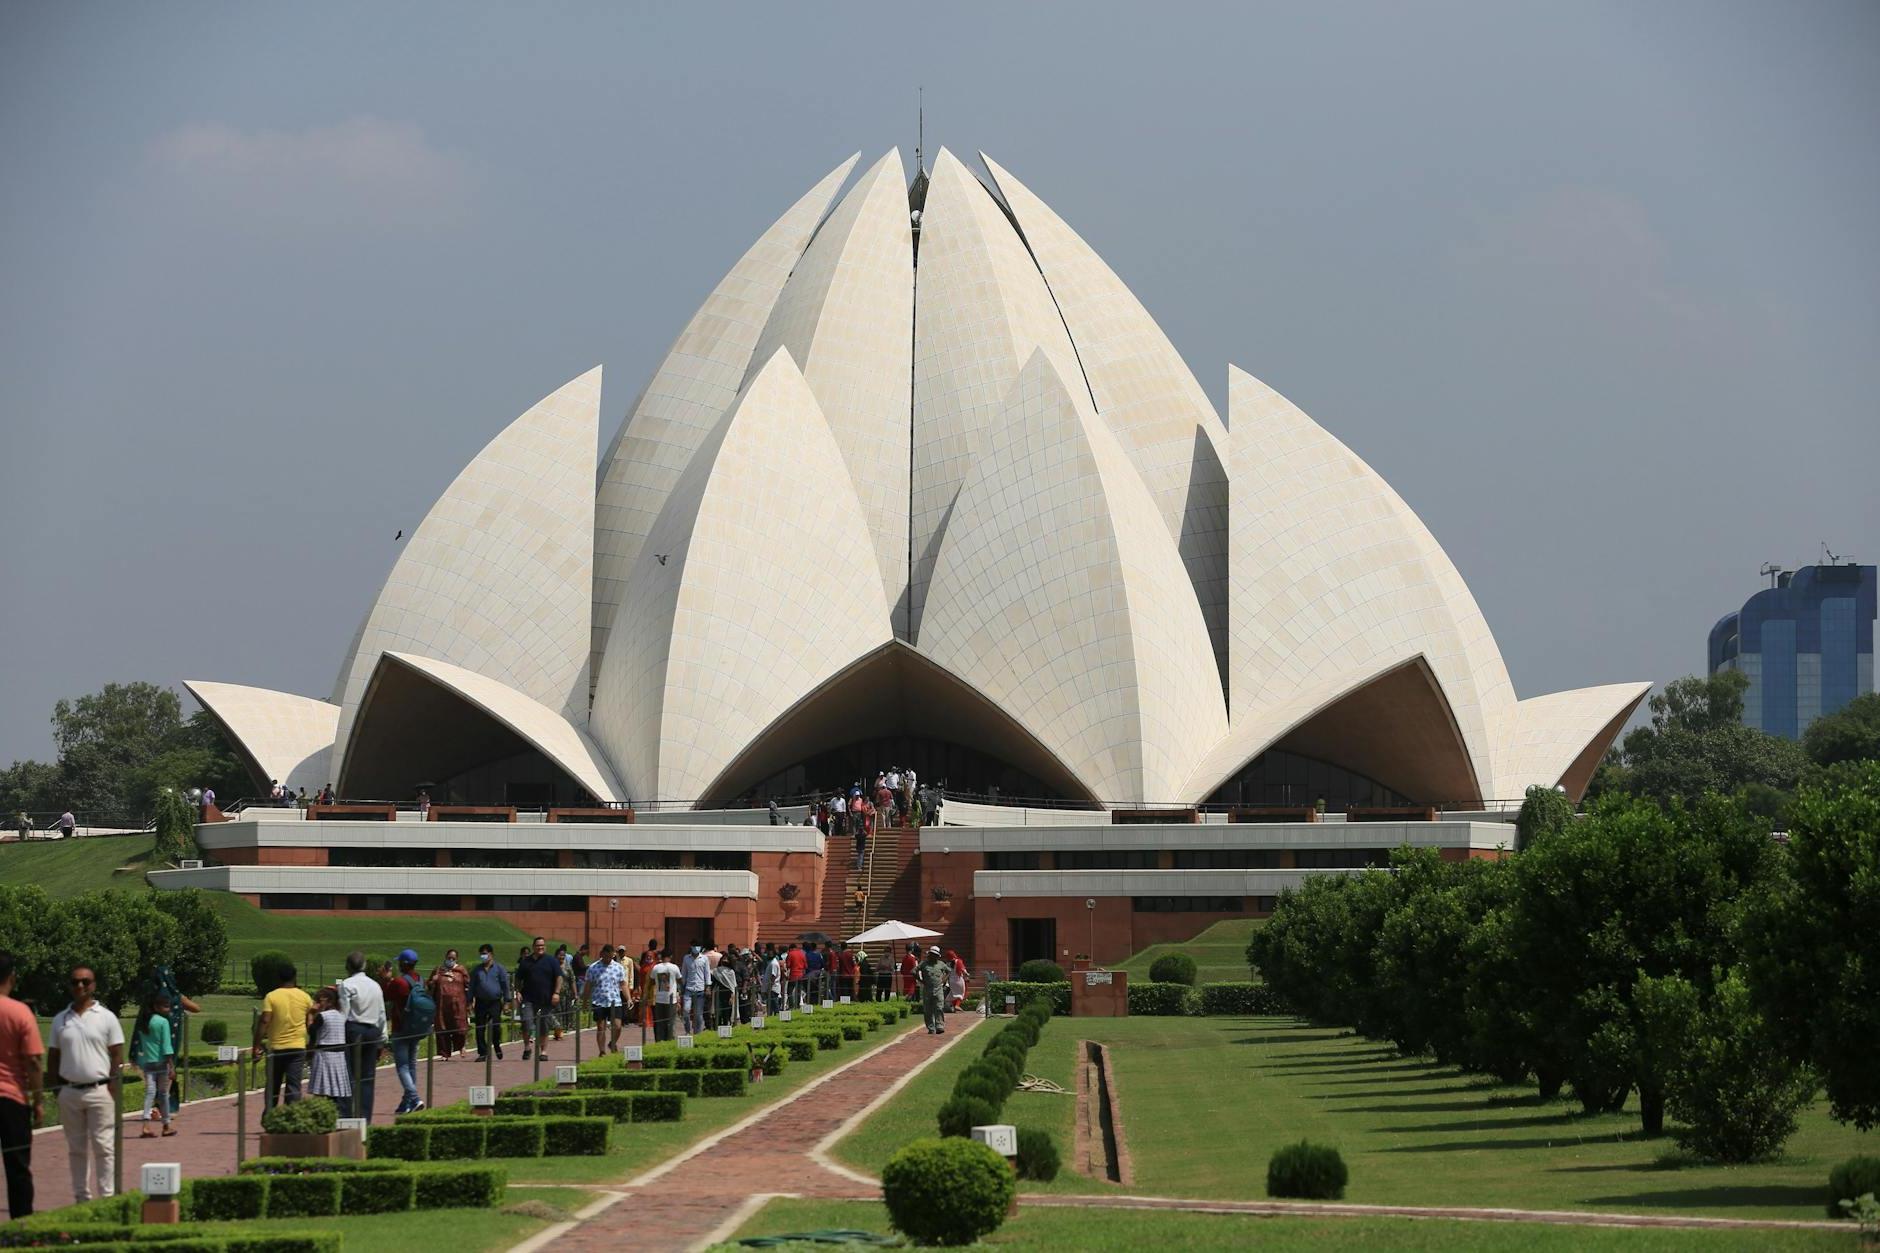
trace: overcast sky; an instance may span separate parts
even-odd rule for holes
[[[597,363],[606,365],[603,444],[694,307],[763,228],[843,157],[915,146],[915,85],[926,85],[928,147],[990,154],[1054,207],[1130,284],[1222,409],[1229,361],[1286,393],[1390,479],[1445,545],[1487,613],[1520,694],[1701,671],[1708,626],[1758,588],[1758,564],[1813,561],[1822,541],[1869,561],[1880,556],[1880,5],[1861,3],[904,6],[250,5],[10,3],[0,12],[0,759],[51,755],[50,705],[113,680],[215,678],[327,696],[351,636],[408,532],[471,455],[534,400]]]

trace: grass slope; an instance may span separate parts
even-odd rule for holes
[[[142,889],[154,846],[153,834],[101,836],[56,841],[9,842],[0,846],[0,886],[38,886],[52,896],[63,898],[105,888]]]
[[[1246,949],[1253,930],[1261,921],[1249,918],[1224,920],[1213,924],[1190,941],[1150,945],[1116,967],[1129,973],[1133,982],[1148,981],[1150,967],[1157,958],[1170,953],[1186,953],[1197,962],[1199,982],[1246,982],[1251,976],[1246,957]]]
[[[975,1247],[1053,1253],[1068,1249],[1195,1250],[1258,1248],[1264,1251],[1375,1249],[1409,1251],[1504,1249],[1645,1253],[1753,1249],[1782,1253],[1803,1250],[1850,1250],[1851,1232],[1658,1230],[1391,1218],[1328,1219],[1134,1211],[1097,1208],[1028,1208],[1022,1204],[1019,1213]],[[889,1233],[887,1207],[879,1202],[778,1199],[766,1204],[735,1234],[740,1238],[847,1229]],[[794,1242],[774,1247],[805,1250],[828,1246]]]
[[[452,913],[418,917],[375,917],[368,915],[284,915],[263,910],[230,893],[215,893],[209,899],[228,927],[230,978],[246,983],[248,963],[256,953],[273,948],[286,952],[296,961],[303,984],[311,988],[343,976],[344,956],[354,948],[389,957],[408,945],[419,952],[424,971],[441,960],[446,949],[454,946],[470,957],[484,941],[493,944],[502,962],[512,965],[518,948],[533,938],[506,921],[488,915]],[[549,937],[551,949],[558,939]]]
[[[1831,1121],[1821,1105],[1807,1111],[1783,1158],[1757,1166],[1723,1167],[1688,1161],[1668,1138],[1642,1138],[1635,1113],[1586,1116],[1570,1101],[1541,1103],[1531,1091],[1397,1054],[1387,1045],[1281,1018],[1058,1019],[1048,1024],[1027,1068],[1065,1084],[1076,1039],[1097,1039],[1113,1045],[1123,1128],[1137,1171],[1132,1193],[1201,1198],[1263,1198],[1266,1163],[1275,1148],[1303,1137],[1339,1147],[1352,1173],[1346,1199],[1357,1203],[1577,1209],[1811,1220],[1821,1218],[1827,1174],[1835,1163],[1854,1154],[1880,1154],[1880,1132],[1863,1133]],[[971,1042],[934,1065],[836,1147],[838,1158],[874,1171],[905,1141],[934,1133],[933,1114],[975,1049]],[[1102,1192],[1103,1185],[1070,1173],[1070,1123],[1058,1097],[1015,1093],[1004,1117],[1016,1125],[1047,1125],[1057,1136],[1067,1169],[1050,1185],[1022,1184],[1025,1191]]]

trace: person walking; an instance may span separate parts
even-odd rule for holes
[[[961,1011],[966,993],[968,971],[966,965],[955,949],[948,949],[944,955],[950,969],[949,992],[951,1011]]]
[[[309,1094],[333,1100],[342,1116],[350,1117],[352,1087],[346,1060],[346,1019],[338,1009],[339,995],[336,987],[329,986],[320,989],[308,1014],[307,1029],[311,1050]]]
[[[683,982],[683,1034],[694,1036],[702,1034],[705,1024],[705,1004],[709,994],[711,967],[700,942],[694,941],[689,950],[681,959],[679,965]]]
[[[290,961],[280,969],[277,986],[264,999],[254,1035],[253,1056],[266,1058],[264,1108],[271,1108],[281,1101],[292,1102],[300,1100],[303,1065],[308,1042],[307,1023],[313,1000],[298,986],[296,969]]]
[[[558,1000],[551,1016],[553,1041],[559,1043],[563,1036],[565,1019],[575,1018],[574,1029],[579,1031],[578,1010],[579,1002],[573,966],[573,959],[566,945],[561,943],[556,949],[554,956],[560,968],[558,983]]]
[[[165,962],[155,966],[146,982],[147,994],[165,997],[170,1005],[169,1017],[172,1045],[179,1055],[186,1051],[187,1035],[185,1028],[187,1014],[201,1013],[201,1006],[181,992],[173,968]],[[181,1085],[173,1082],[169,1093],[169,1108],[172,1115],[179,1113],[182,1096]]]
[[[31,1165],[33,1130],[41,1122],[42,1058],[45,1051],[32,1010],[12,995],[17,981],[16,961],[11,951],[0,951],[0,1155],[3,1159],[10,1218],[17,1220],[32,1215],[34,1208],[34,1186]]]
[[[437,1004],[415,972],[419,957],[415,950],[406,948],[398,956],[398,972],[385,988],[388,1021],[391,1029],[391,1048],[395,1073],[403,1093],[395,1115],[423,1109],[426,1105],[419,1095],[417,1083],[417,1058],[423,1039],[431,1034],[436,1020]]]
[[[56,823],[60,838],[72,838],[75,833],[76,822],[73,814],[69,809],[62,812]]]
[[[354,1077],[354,1117],[363,1118],[369,1125],[372,1119],[376,1084],[376,1071],[387,1024],[384,992],[379,980],[366,970],[366,957],[362,951],[355,950],[346,956],[347,977],[337,986],[338,1006],[345,1018],[348,1066]]]
[[[170,1004],[167,997],[157,993],[147,999],[135,1022],[131,1039],[131,1061],[142,1073],[144,1089],[141,1116],[140,1138],[153,1138],[151,1123],[154,1110],[161,1123],[163,1136],[174,1136],[170,1098],[175,1072],[175,1050],[170,1021]]]
[[[468,1025],[468,973],[459,962],[458,950],[453,948],[446,951],[443,963],[433,970],[426,984],[436,1005],[436,1050],[440,1060],[451,1063],[464,1048],[466,1029]]]
[[[479,964],[468,973],[467,990],[473,1009],[476,1045],[476,1060],[484,1062],[493,1049],[496,1060],[502,1060],[502,1016],[511,999],[511,985],[509,971],[495,960],[493,947],[486,943],[479,947]]]
[[[711,972],[713,1007],[713,1026],[735,1026],[739,1020],[738,1011],[738,979],[735,959],[722,959]]]
[[[547,951],[545,937],[535,936],[530,950],[515,970],[515,994],[523,1043],[523,1060],[531,1058],[531,1046],[546,1060],[545,1048],[555,1007],[558,1003],[562,971],[559,961]]]
[[[917,969],[919,964],[918,949],[916,945],[909,944],[900,963],[900,967],[903,997],[911,1001],[917,996]]]
[[[96,999],[97,985],[95,970],[81,963],[69,970],[70,1004],[51,1020],[47,1043],[47,1072],[59,1078],[58,1103],[67,1146],[74,1200],[80,1202],[115,1194],[114,1132],[124,1054],[124,1037],[118,1017]]]
[[[944,1019],[946,999],[952,972],[937,946],[931,946],[918,968],[921,1006],[927,1031],[931,1034],[943,1034],[945,1030]]]
[[[825,977],[827,966],[826,956],[817,941],[807,941],[803,947],[805,967],[803,990],[804,1001],[812,1003],[824,998],[826,992]]]
[[[793,942],[783,958],[783,966],[785,998],[783,1008],[794,1009],[802,1003],[803,989],[808,967],[801,940]]]
[[[674,1038],[674,1030],[680,1007],[683,975],[679,966],[671,962],[667,950],[658,950],[658,960],[650,969],[648,979],[651,989],[651,1006],[656,1040],[670,1040]]]
[[[604,1055],[617,1049],[625,1011],[623,987],[628,978],[626,970],[614,957],[613,946],[604,944],[600,951],[599,959],[587,966],[585,984],[595,1026],[597,1053]]]

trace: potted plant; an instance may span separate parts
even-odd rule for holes
[[[801,889],[796,883],[784,883],[778,890],[778,895],[781,905],[783,915],[786,920],[792,918],[800,908],[799,898]]]
[[[934,903],[935,920],[943,924],[949,920],[952,897],[952,893],[950,889],[944,886],[935,886],[931,891],[931,897]]]
[[[361,1134],[358,1130],[338,1131],[338,1111],[331,1100],[314,1096],[278,1105],[263,1114],[259,1151],[262,1156],[303,1157],[343,1157],[363,1159],[365,1154]]]

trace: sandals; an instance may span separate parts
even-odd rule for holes
[[[174,1126],[169,1125],[165,1125],[160,1134],[163,1137],[171,1137],[177,1135],[178,1133]]]

